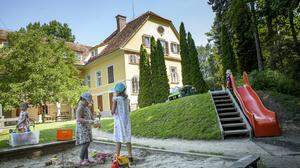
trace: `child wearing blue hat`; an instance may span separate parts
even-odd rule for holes
[[[114,139],[116,143],[116,155],[120,157],[121,143],[126,143],[127,148],[128,152],[128,157],[130,162],[133,162],[132,155],[131,134],[130,110],[129,104],[129,100],[127,94],[125,93],[126,89],[126,86],[122,83],[117,83],[114,88],[115,93],[116,91],[116,95],[113,99],[112,112],[113,117],[114,115]]]

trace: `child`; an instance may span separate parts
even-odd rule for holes
[[[76,122],[77,120],[76,129],[76,145],[80,145],[82,146],[80,154],[80,166],[86,166],[93,162],[88,159],[88,148],[90,144],[91,141],[92,143],[92,131],[91,126],[94,122],[91,111],[90,110],[88,106],[93,103],[92,96],[90,93],[83,93],[80,98],[80,101],[77,108],[76,113]]]
[[[113,98],[112,113],[113,117],[114,115],[114,137],[116,144],[116,156],[119,156],[120,154],[121,147],[121,143],[126,143],[128,154],[129,161],[132,163],[133,161],[132,154],[131,137],[131,133],[130,112],[129,101],[128,97],[125,92],[126,88],[124,84],[122,83],[117,83],[114,89],[117,95]]]
[[[228,68],[226,71],[226,81],[227,87],[228,89],[232,89],[232,85],[231,76],[231,72]]]
[[[29,130],[30,124],[29,115],[27,111],[28,107],[28,104],[26,103],[21,103],[20,105],[20,109],[21,111],[18,118],[18,122],[17,126],[16,126],[19,132],[30,132],[30,128]]]

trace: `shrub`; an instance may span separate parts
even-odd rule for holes
[[[293,95],[298,96],[300,96],[300,88],[299,83],[292,79],[287,77],[286,75],[280,72],[271,70],[266,70],[259,72],[256,70],[251,72],[249,76],[250,78],[250,82],[254,89],[259,90],[266,90],[275,91],[281,93]]]

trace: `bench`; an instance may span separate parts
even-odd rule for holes
[[[70,116],[62,115],[58,116],[56,116],[56,121],[64,121],[69,120],[72,118]]]
[[[249,155],[247,156],[246,156],[233,163],[230,167],[231,168],[257,168],[258,165],[257,164],[260,159],[260,157],[259,156]]]
[[[8,124],[6,125],[15,125],[16,125],[18,121],[18,117],[14,117],[16,118],[3,118],[1,119],[0,117],[0,123],[2,123],[4,124],[0,124],[0,126],[3,125],[1,126],[5,126],[6,124],[5,123],[10,123]]]

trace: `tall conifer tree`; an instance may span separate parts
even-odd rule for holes
[[[139,73],[139,89],[138,104],[140,108],[145,107],[151,105],[153,101],[152,100],[152,95],[151,90],[152,92],[151,75],[151,69],[149,59],[149,57],[145,48],[142,44],[141,46],[140,49],[140,54]]]
[[[190,68],[190,63],[188,50],[186,33],[185,28],[183,22],[182,22],[180,26],[180,53],[181,57],[182,75],[182,79],[183,85],[191,85],[191,80],[190,73],[191,75]]]
[[[198,93],[203,93],[207,91],[208,89],[208,87],[206,83],[203,78],[203,76],[200,70],[198,55],[198,53],[193,39],[191,33],[188,33],[188,37],[187,39],[188,43],[188,47],[190,64],[189,66],[190,70],[190,77],[191,85],[195,87],[196,88]]]
[[[222,25],[221,32],[221,41],[222,59],[222,63],[224,68],[223,69],[223,75],[225,78],[225,71],[228,69],[230,69],[233,74],[236,75],[237,71],[237,63],[233,50],[227,29],[225,25]]]

